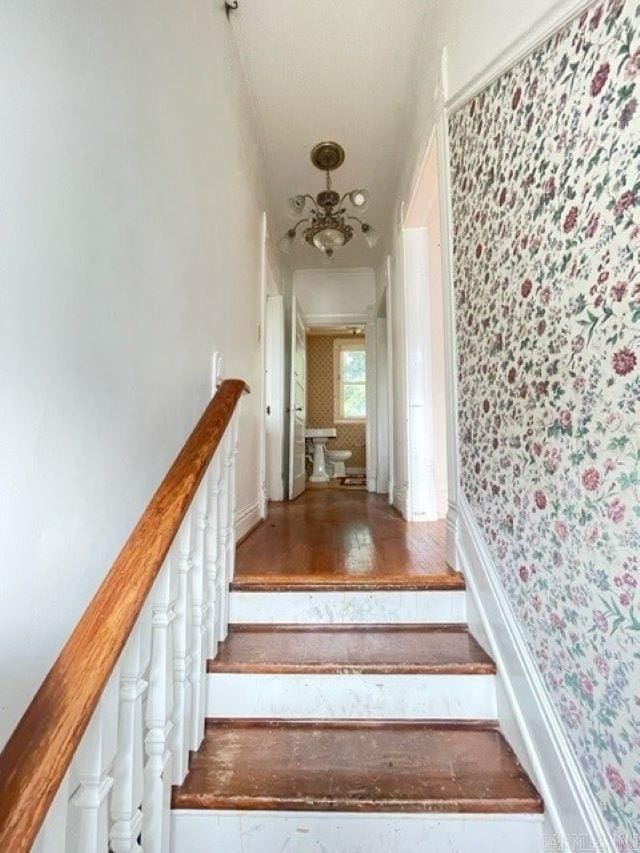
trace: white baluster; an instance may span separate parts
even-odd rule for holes
[[[110,772],[113,766],[117,742],[118,699],[119,674],[116,668],[105,688],[98,706],[76,753],[71,774],[77,777],[79,784],[71,799],[72,806],[79,811],[79,823],[68,846],[70,850],[80,853],[105,853],[109,848],[109,830],[108,795],[114,782]]]
[[[147,732],[145,739],[145,750],[148,757],[144,773],[143,819],[142,843],[145,853],[166,853],[169,849],[171,783],[172,779],[171,758],[171,740],[173,697],[173,677],[174,663],[172,625],[175,615],[174,607],[177,589],[177,576],[178,550],[175,543],[162,568],[151,593],[152,611],[151,659],[145,717]]]
[[[216,609],[217,641],[222,641],[225,637],[223,626],[225,607],[225,597],[228,593],[226,587],[228,551],[227,545],[228,516],[230,507],[229,500],[230,467],[227,463],[231,449],[231,431],[228,427],[218,451],[221,458],[221,473],[220,486],[218,494],[218,512],[217,517],[218,539],[218,549],[216,595]]]
[[[35,842],[31,849],[33,853],[61,853],[66,850],[67,827],[67,819],[69,803],[69,775],[67,772],[56,794]]]
[[[225,532],[226,557],[225,562],[225,577],[223,591],[222,609],[219,638],[223,640],[227,637],[229,618],[229,586],[234,577],[235,569],[236,536],[235,529],[236,494],[236,460],[238,453],[237,447],[238,443],[238,417],[235,413],[228,429],[230,435],[226,463],[228,471],[228,478],[227,499],[228,503],[227,520],[227,528]]]
[[[191,511],[192,524],[191,547],[190,551],[192,604],[191,625],[191,674],[192,696],[190,739],[190,749],[197,750],[202,742],[204,735],[206,684],[205,676],[206,660],[206,605],[204,585],[204,533],[206,509],[206,483],[203,482],[194,500]]]
[[[207,659],[213,659],[217,653],[218,632],[217,577],[219,566],[218,553],[220,544],[218,534],[218,499],[221,489],[221,479],[222,461],[220,453],[216,453],[210,465],[207,477],[207,510],[204,533],[204,559],[207,624]]]
[[[117,853],[141,850],[138,840],[142,827],[142,816],[144,748],[143,699],[147,688],[147,682],[144,677],[149,665],[151,646],[151,610],[149,600],[143,610],[125,648],[120,661],[119,710],[118,723],[118,743],[113,775],[114,779],[110,808],[112,823],[110,835],[112,852]]]
[[[188,515],[177,536],[177,569],[178,575],[175,617],[173,628],[174,650],[174,709],[173,732],[173,784],[179,784],[183,782],[188,770],[190,738],[192,695],[191,673],[192,663],[192,603],[190,551],[191,521]]]

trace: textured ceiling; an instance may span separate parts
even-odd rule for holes
[[[253,102],[267,168],[268,212],[272,237],[277,240],[291,224],[284,205],[289,196],[302,192],[316,193],[323,187],[324,175],[311,165],[308,152],[319,140],[334,139],[346,148],[346,162],[333,174],[335,187],[340,193],[362,185],[371,191],[372,202],[364,217],[387,237],[391,222],[395,185],[411,115],[412,97],[411,83],[417,50],[425,48],[429,0],[240,0],[239,9],[231,14],[231,23],[243,62],[250,97]],[[349,245],[337,252],[332,264],[337,267],[374,266],[380,262],[381,246],[371,252],[358,231]],[[287,260],[292,268],[318,267],[322,259],[318,251],[298,243]]]

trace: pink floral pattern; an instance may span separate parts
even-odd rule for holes
[[[640,88],[640,0],[610,0],[592,5],[579,18],[454,114],[450,121],[462,486],[492,551],[503,584],[589,782],[615,835],[629,838],[640,826],[640,275],[638,266],[640,183],[640,125],[637,101]]]

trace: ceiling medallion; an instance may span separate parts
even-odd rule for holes
[[[296,237],[299,226],[306,224],[302,231],[303,240],[311,246],[321,251],[329,260],[336,250],[352,240],[354,229],[351,221],[358,223],[369,247],[373,248],[379,240],[380,234],[368,224],[353,214],[348,213],[344,205],[348,202],[355,210],[364,211],[369,204],[369,193],[363,189],[355,189],[341,195],[332,189],[331,172],[344,163],[345,155],[344,149],[337,142],[325,141],[315,145],[311,152],[311,163],[326,174],[326,187],[314,197],[308,193],[296,195],[288,200],[290,210],[295,216],[307,215],[296,222],[279,241],[278,245],[284,252],[288,252]]]

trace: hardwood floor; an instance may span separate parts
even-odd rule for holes
[[[245,591],[269,589],[290,590],[365,589],[464,589],[464,580],[445,561],[445,520],[429,523],[406,523],[388,504],[385,497],[360,491],[310,490],[294,501],[271,504],[268,518],[238,546],[235,578],[232,588]]]

